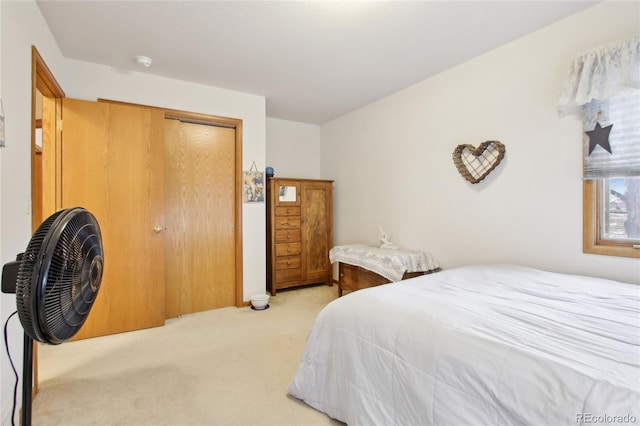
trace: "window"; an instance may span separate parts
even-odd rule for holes
[[[635,242],[640,243],[640,223],[638,216],[638,206],[640,202],[640,178],[611,178],[600,180],[600,198],[598,199],[600,220],[599,231],[601,239],[605,240],[625,242]]]
[[[628,257],[640,257],[640,249],[633,247],[640,244],[640,178],[634,177],[625,179],[617,178],[597,179],[584,181],[583,208],[583,251],[587,253]]]
[[[583,251],[587,253],[640,258],[640,53],[640,36],[635,36],[630,39],[593,50],[577,57],[570,66],[559,105],[560,115],[576,113],[582,116],[584,134],[583,143]]]
[[[640,96],[636,90],[623,90],[610,96],[604,101],[595,99],[583,106],[583,124],[585,135],[583,144],[585,195],[583,200],[585,216],[583,226],[590,228],[585,233],[583,244],[585,252],[589,253],[630,257],[640,257],[640,248],[633,248],[640,244],[640,177],[638,177],[640,166]],[[607,129],[603,135],[601,130],[595,130],[596,126]]]

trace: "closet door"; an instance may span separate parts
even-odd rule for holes
[[[164,252],[164,203],[163,170],[164,159],[163,126],[164,113],[157,109],[92,102],[64,98],[62,104],[62,137],[60,185],[62,208],[81,206],[86,208],[96,216],[102,231],[104,247],[104,273],[101,288],[88,319],[75,338],[85,338],[163,325],[165,317]]]
[[[234,305],[236,300],[236,244],[235,240],[236,194],[236,130],[232,128],[168,119],[164,123],[165,135],[165,156],[166,272],[166,317],[170,318],[185,314]]]

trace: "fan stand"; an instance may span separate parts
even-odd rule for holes
[[[33,388],[34,340],[50,344],[59,344],[70,338],[77,332],[79,327],[67,327],[60,333],[53,333],[49,320],[67,317],[61,314],[62,305],[58,304],[53,307],[56,315],[48,316],[40,311],[45,309],[47,292],[45,286],[48,281],[66,283],[77,287],[81,293],[75,293],[83,302],[81,311],[73,311],[75,322],[81,326],[86,318],[100,286],[103,268],[103,251],[99,224],[93,215],[84,208],[78,207],[57,211],[41,224],[33,235],[25,252],[18,255],[16,261],[6,263],[2,269],[2,292],[16,294],[17,312],[24,330],[21,426],[30,426],[32,418]],[[76,270],[66,269],[62,265],[69,261],[75,267],[79,261],[79,282],[70,281],[69,274],[75,274]],[[62,286],[57,292],[73,290],[68,286]],[[71,297],[72,302],[78,298]]]
[[[32,410],[32,400],[33,378],[33,340],[25,331],[24,335],[23,358],[23,372],[22,395],[21,426],[31,426]]]
[[[22,395],[21,420],[21,426],[30,426],[32,418],[32,401],[33,379],[33,340],[24,330],[23,353]],[[5,264],[2,270],[2,293],[7,294],[16,294],[16,282],[20,261],[15,261]],[[20,259],[21,255],[17,257]]]

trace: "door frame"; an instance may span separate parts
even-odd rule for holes
[[[32,200],[41,198],[42,202],[40,206],[32,202],[32,229],[34,233],[43,220],[55,212],[60,204],[58,198],[60,194],[58,182],[60,174],[60,167],[59,156],[61,135],[58,123],[61,119],[61,101],[66,95],[36,48],[32,45],[32,73],[31,108],[31,192]],[[43,139],[47,141],[51,149],[43,149],[41,156],[42,168],[38,167],[37,155],[39,150],[36,144],[36,94],[37,90],[45,97],[53,99],[53,108],[43,114],[41,123],[42,127]]]
[[[31,196],[32,232],[33,234],[44,220],[56,211],[56,200],[59,193],[58,189],[57,178],[59,172],[57,152],[60,148],[60,135],[57,124],[61,114],[61,99],[65,97],[64,92],[36,48],[32,44],[31,83],[31,146],[30,150],[31,162]],[[36,94],[37,90],[45,97],[53,99],[53,107],[42,118],[40,123],[36,123]],[[38,345],[33,346],[33,382],[32,397],[38,393]],[[43,149],[41,153],[36,145],[36,130],[37,126],[41,126],[43,135],[43,147],[45,138],[52,149]]]

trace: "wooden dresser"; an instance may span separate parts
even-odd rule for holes
[[[332,195],[332,181],[288,178],[267,178],[267,288],[273,296],[280,289],[315,283],[326,283],[332,286],[332,269],[328,254],[333,244]]]

